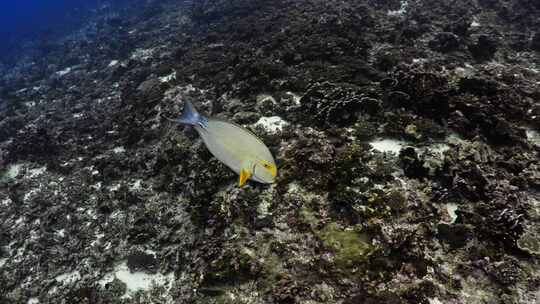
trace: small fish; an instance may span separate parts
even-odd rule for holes
[[[222,120],[214,118],[208,118],[198,113],[192,103],[188,101],[186,101],[182,115],[176,119],[168,119],[177,123],[193,126],[202,138],[209,151],[219,160],[239,175],[239,186],[243,186],[249,178],[261,183],[273,183],[277,174],[277,168],[273,157],[269,150],[261,140],[248,130],[238,125]]]

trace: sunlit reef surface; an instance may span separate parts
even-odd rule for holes
[[[540,299],[540,71],[540,5],[531,0],[427,1],[240,0],[234,1],[132,1],[127,9],[95,11],[81,27],[47,43],[45,50],[34,44],[0,69],[0,303],[342,303],[538,303]],[[272,187],[253,183],[238,189],[236,175],[211,156],[193,130],[173,125],[162,117],[177,115],[188,98],[203,112],[242,124],[261,137],[276,156],[280,174]]]

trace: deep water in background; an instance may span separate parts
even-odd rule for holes
[[[81,25],[84,21],[86,16],[93,10],[105,2],[101,0],[51,0],[47,1],[33,0],[18,1],[10,0],[0,2],[0,46],[0,61],[4,64],[8,64],[12,63],[13,57],[16,53],[24,52],[24,45],[30,42],[35,43],[39,43],[70,31]]]

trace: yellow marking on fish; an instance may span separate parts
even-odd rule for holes
[[[241,169],[239,180],[239,186],[243,186],[250,177],[252,173],[245,169]]]
[[[277,167],[274,165],[266,161],[262,160],[258,162],[271,173],[273,177],[276,177],[277,173]]]

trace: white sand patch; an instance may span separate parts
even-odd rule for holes
[[[369,143],[373,148],[375,150],[382,152],[391,152],[397,154],[399,154],[400,150],[405,146],[408,144],[404,141],[397,140],[393,139],[378,139],[380,140],[376,140]]]
[[[39,188],[34,188],[36,189],[32,189],[26,193],[25,193],[23,197],[23,201],[26,203],[28,203],[31,198],[37,193],[39,192]]]
[[[56,277],[55,280],[60,283],[66,284],[70,284],[75,282],[81,279],[81,275],[78,271],[74,271],[72,272],[63,274]]]
[[[94,246],[99,243],[102,243],[102,240],[105,235],[104,233],[96,233],[95,236],[96,239],[91,242],[90,245],[91,246],[93,247]]]
[[[448,151],[451,147],[450,144],[458,144],[464,141],[456,134],[451,134],[446,138],[445,142],[435,143],[426,146],[420,147],[416,147],[420,154],[430,151],[430,152],[438,154],[442,156],[444,152]],[[401,149],[410,145],[405,141],[386,138],[388,139],[378,139],[368,143],[376,150],[383,152],[392,152],[398,154]]]
[[[65,236],[65,229],[61,229],[57,231],[56,230],[55,234],[62,238]]]
[[[428,300],[429,304],[443,304],[443,302],[442,302],[437,298],[432,298],[434,299],[428,298]]]
[[[68,74],[72,71],[72,67],[68,67],[63,70],[55,72],[57,73],[55,74],[61,77],[64,76]]]
[[[142,272],[131,272],[127,266],[127,262],[123,262],[116,267],[113,272],[105,275],[98,283],[102,286],[113,281],[115,277],[125,283],[127,288],[126,294],[122,297],[129,297],[129,294],[140,290],[144,291],[148,291],[154,286],[163,286],[170,290],[174,281],[174,273],[172,273],[165,275],[159,273],[155,274],[149,274]]]
[[[0,202],[0,206],[5,207],[7,207],[12,204],[12,202],[11,198],[7,197],[7,198],[1,200]]]
[[[475,68],[469,65],[465,65],[465,67],[457,67],[453,70],[453,74],[459,78],[465,78],[474,76],[474,75],[476,72]]]
[[[38,298],[34,297],[32,297],[28,299],[27,304],[38,304],[40,303]]]
[[[405,15],[407,12],[408,4],[409,6],[408,1],[404,0],[399,3],[401,4],[399,9],[397,10],[389,10],[387,13],[388,16],[396,16],[400,17]]]
[[[447,203],[446,205],[446,209],[449,215],[451,220],[450,223],[452,224],[456,221],[457,217],[456,211],[458,210],[458,205],[454,203]]]
[[[176,71],[174,71],[170,74],[162,77],[159,77],[160,82],[164,83],[174,80],[176,80]]]
[[[0,261],[0,268],[4,266],[7,262],[8,259],[6,258],[1,258]]]
[[[477,17],[476,16],[473,16],[472,20],[473,19],[470,25],[470,27],[474,28],[479,27],[481,26],[480,22],[479,22]]]
[[[530,129],[526,129],[526,136],[529,141],[534,145],[540,145],[540,133],[534,130]]]
[[[34,178],[43,174],[47,171],[47,167],[45,166],[44,166],[37,168],[28,170],[27,175],[30,178]]]
[[[138,191],[142,189],[142,180],[140,179],[138,179],[134,181],[130,187],[130,190],[133,191]]]
[[[121,185],[122,184],[118,183],[113,185],[109,187],[108,187],[110,191],[118,191],[120,189]]]
[[[287,95],[291,96],[293,101],[295,105],[301,105],[300,100],[301,100],[301,96],[292,92],[288,92],[290,91],[284,93],[288,94]]]
[[[253,125],[256,126],[260,126],[267,131],[271,133],[275,133],[279,131],[283,131],[281,130],[290,123],[284,121],[281,117],[277,116],[272,116],[270,117],[262,117]]]
[[[97,215],[95,210],[93,209],[87,209],[85,213],[91,218],[95,220],[97,219]]]
[[[23,165],[21,164],[12,164],[14,165],[10,165],[7,170],[4,174],[3,179],[10,180],[12,180],[16,178],[19,174]]]
[[[437,143],[429,146],[430,151],[434,153],[441,154],[441,155],[445,153],[443,152],[450,150],[450,146],[448,144],[444,143]]]
[[[16,225],[18,225],[24,221],[25,217],[23,216],[22,216],[18,218],[15,222]]]
[[[276,104],[276,101],[274,97],[270,95],[266,94],[261,94],[256,97],[257,104],[263,102],[267,100],[271,101],[274,104]]]
[[[458,145],[456,144],[464,143],[465,141],[464,139],[460,137],[457,133],[451,133],[447,136],[446,141],[449,143],[454,144]]]
[[[146,61],[151,58],[154,55],[155,51],[154,49],[136,49],[132,54],[130,57],[131,59],[141,61]]]
[[[124,153],[126,151],[124,147],[122,146],[118,146],[120,147],[115,147],[113,150],[113,152],[117,154],[122,153]]]
[[[119,62],[118,60],[113,60],[109,63],[108,67],[112,67],[116,66]]]

